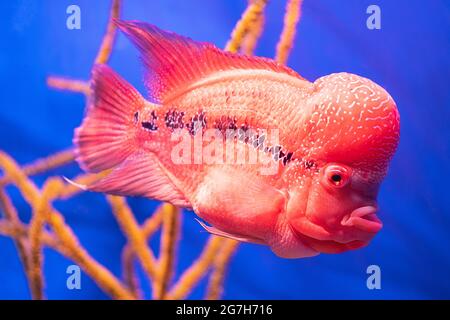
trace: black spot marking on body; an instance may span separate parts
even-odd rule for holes
[[[185,126],[183,118],[186,112],[174,110],[169,110],[166,114],[164,119],[165,121],[166,127],[167,127],[173,130],[176,129],[181,129]]]
[[[314,160],[304,160],[303,163],[305,167],[305,168],[309,169],[316,168],[317,166]]]
[[[150,122],[142,122],[142,127],[145,129],[152,131],[156,131],[158,129],[156,125],[154,123]]]
[[[280,145],[273,146],[267,145],[266,134],[264,133],[260,133],[256,130],[252,129],[246,122],[238,128],[236,124],[236,119],[229,116],[222,116],[214,122],[214,127],[223,133],[227,133],[226,139],[230,139],[235,138],[240,141],[247,144],[252,147],[271,155],[274,161],[281,161],[283,165],[286,165],[293,160],[293,153],[286,150]],[[233,129],[228,132],[227,129]]]
[[[219,130],[223,133],[227,132],[225,131],[228,130],[236,130],[237,128],[237,126],[236,121],[237,123],[236,117],[225,116],[221,116],[220,118],[215,120],[213,127]]]
[[[137,124],[139,119],[139,113],[137,112],[135,112],[133,118],[134,124]]]
[[[274,160],[277,161],[280,159],[279,155],[281,151],[282,147],[278,145],[273,147],[272,152],[271,151]]]
[[[294,153],[286,149],[280,145],[269,145],[265,133],[260,133],[256,130],[251,129],[247,124],[240,126],[240,128],[232,136],[254,148],[264,152],[272,157],[274,161],[278,162],[279,160],[285,166],[289,164],[290,162],[295,161],[306,169],[317,170],[317,165],[314,160],[310,160],[298,159],[294,157]]]
[[[282,157],[283,165],[287,165],[292,159],[293,153],[291,152],[289,152]]]
[[[263,150],[264,146],[265,138],[266,138],[264,134],[260,134],[262,135],[258,135],[258,136],[255,140],[253,144],[254,147],[260,150]]]
[[[236,139],[252,147],[272,156],[275,161],[280,161],[285,166],[294,161],[306,169],[317,169],[317,166],[314,160],[304,160],[300,158],[295,158],[294,153],[286,149],[280,145],[268,145],[268,140],[265,133],[261,133],[251,128],[246,122],[238,126],[236,117],[225,115],[223,115],[214,121],[213,128],[217,129],[224,135],[226,135],[225,139]],[[190,119],[192,120],[186,123],[185,126],[191,135],[194,135],[198,129],[206,127],[206,114],[202,111],[200,111]]]
[[[149,120],[141,122],[142,127],[147,130],[151,131],[155,131],[158,129],[158,125],[157,127],[156,122],[158,118],[155,111],[152,111],[150,115],[151,116]],[[136,114],[138,113],[135,113],[135,120],[136,118]]]
[[[254,130],[250,128],[250,127],[247,123],[243,123],[237,131],[238,139],[243,142],[246,143],[252,144],[253,140],[254,140],[256,135],[257,135],[257,131]]]
[[[191,118],[190,122],[186,123],[186,126],[188,130],[191,135],[194,135],[201,130],[205,129],[207,125],[207,120],[206,115],[204,111],[200,110]]]

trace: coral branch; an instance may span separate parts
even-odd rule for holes
[[[95,62],[96,64],[101,63],[106,63],[109,59],[111,55],[116,34],[117,28],[113,20],[119,18],[121,5],[121,0],[113,0],[108,24],[107,29],[96,57]],[[81,80],[76,80],[55,76],[49,76],[47,79],[47,85],[55,89],[70,91],[75,92],[82,93],[87,96],[90,94],[90,89],[89,82]]]
[[[0,235],[6,236],[11,238],[15,240],[29,240],[29,227],[22,223],[13,223],[6,221],[0,220]],[[58,252],[64,256],[70,259],[70,256],[67,250],[55,236],[55,235],[47,231],[43,231],[41,237],[42,242],[45,246],[49,247]]]
[[[246,36],[244,38],[241,47],[242,54],[243,53],[247,55],[251,55],[253,54],[256,47],[258,41],[262,33],[264,27],[265,21],[265,19],[264,10],[254,22],[252,26],[250,27],[248,32]]]
[[[49,222],[59,239],[67,249],[69,253],[69,258],[79,265],[98,285],[102,289],[113,298],[118,299],[123,299],[130,300],[135,298],[125,287],[110,271],[93,259],[81,245],[73,232],[65,223],[63,217],[54,211],[50,216]]]
[[[4,190],[0,189],[0,208],[2,212],[4,212],[5,219],[4,219],[0,220],[0,223],[9,223],[11,227],[12,233],[11,235],[16,235],[19,233],[15,230],[15,226],[17,226],[21,223],[19,219],[18,214],[12,203],[10,198]],[[14,243],[18,251],[18,254],[23,266],[26,277],[31,291],[30,259],[29,254],[29,244],[28,239],[21,237],[16,236],[14,239]],[[1,221],[5,220],[7,221]]]
[[[256,0],[249,2],[247,8],[242,15],[240,19],[232,32],[231,37],[226,46],[225,49],[232,52],[237,52],[240,48],[243,40],[249,31],[262,14],[264,10],[268,0]]]
[[[18,188],[21,192],[25,200],[32,206],[38,202],[40,197],[37,187],[30,181],[24,173],[19,167],[15,161],[6,154],[0,151],[0,167],[3,171],[5,177],[11,180]]]
[[[238,248],[239,242],[230,239],[226,239],[219,253],[215,259],[213,264],[213,268],[214,268],[209,281],[206,298],[210,300],[215,300],[220,299],[223,292],[223,284],[228,265],[230,260],[232,256]]]
[[[116,34],[117,27],[115,23],[114,24],[114,19],[118,19],[120,14],[121,0],[113,0],[108,24],[106,33],[103,39],[95,61],[96,64],[103,64],[107,62],[112,52],[114,42]]]
[[[65,224],[62,215],[49,205],[51,211],[49,217],[48,222],[52,227],[56,236],[65,248],[69,258],[79,265],[106,293],[117,299],[133,299],[134,297],[112,273],[92,258],[81,245],[76,237],[70,227]],[[26,176],[20,169],[16,163],[8,156],[0,151],[0,166],[4,171],[6,176],[10,177],[12,181],[19,189],[23,197],[32,207],[35,210],[41,195],[37,188]]]
[[[47,85],[52,88],[59,90],[69,91],[74,92],[81,93],[87,96],[90,94],[90,87],[88,82],[83,80],[74,80],[72,79],[55,76],[49,76],[47,79]]]
[[[57,190],[62,187],[62,182],[58,179],[49,179],[45,184],[42,191],[42,196],[34,208],[29,230],[30,254],[30,270],[31,290],[33,299],[40,300],[44,298],[43,288],[44,284],[42,268],[43,259],[42,252],[42,232],[50,210],[49,205],[49,200],[57,194]]]
[[[167,296],[168,299],[183,299],[187,297],[194,287],[198,282],[205,274],[208,270],[223,242],[224,238],[219,237],[215,236],[210,236],[208,242],[202,252],[200,256],[188,269],[184,271],[180,278],[173,288]]]
[[[143,299],[143,294],[139,282],[138,278],[135,272],[134,260],[135,256],[131,246],[126,245],[122,252],[121,258],[122,262],[122,273],[123,279],[126,285],[130,291],[136,299]]]
[[[135,270],[134,265],[135,254],[132,247],[130,243],[127,243],[124,247],[122,254],[122,268],[123,276],[124,280],[128,287],[134,294],[138,298],[142,298],[142,293],[139,287],[138,279],[135,274]],[[161,205],[150,217],[146,219],[142,225],[141,229],[144,236],[147,240],[154,234],[160,226],[162,221],[162,209],[164,205]]]
[[[124,233],[127,237],[141,264],[148,276],[150,280],[154,280],[157,275],[155,256],[148,246],[146,239],[141,230],[133,214],[127,204],[124,198],[116,196],[107,196],[107,199],[111,206],[115,217]]]
[[[67,149],[69,150],[64,150],[56,153],[44,158],[39,159],[31,163],[24,166],[22,170],[27,176],[31,176],[39,174],[65,165],[70,163],[74,161],[75,157],[73,149]],[[5,176],[0,179],[0,186],[4,186],[10,182]]]
[[[173,273],[176,245],[179,237],[180,227],[180,210],[176,207],[170,204],[164,204],[162,208],[163,223],[160,250],[160,257],[158,263],[158,277],[155,282],[154,291],[155,292],[154,297],[157,299],[164,299],[167,289],[168,284]]]
[[[160,226],[162,222],[162,216],[164,203],[158,207],[158,208],[150,217],[146,219],[142,225],[142,231],[144,235],[145,238],[148,239],[155,233]]]
[[[1,210],[4,214],[5,219],[11,222],[12,223],[18,223],[20,222],[18,214],[9,197],[5,191],[6,190],[0,189],[0,208]]]
[[[276,58],[277,61],[282,64],[286,64],[288,57],[293,46],[293,42],[295,37],[296,29],[298,23],[300,19],[301,13],[301,7],[303,0],[289,0],[289,1],[286,7],[286,12],[284,18],[284,26],[279,41],[277,45]]]

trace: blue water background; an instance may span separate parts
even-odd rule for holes
[[[401,117],[401,142],[379,197],[384,228],[367,248],[338,255],[323,255],[310,259],[288,260],[278,258],[263,246],[243,244],[233,259],[225,285],[224,298],[289,299],[319,298],[330,299],[413,299],[450,298],[450,167],[449,157],[450,127],[450,2],[443,0],[422,1],[416,0],[305,0],[303,15],[289,65],[310,81],[332,72],[347,71],[368,77],[386,88],[397,102]],[[46,77],[52,74],[87,79],[107,22],[110,1],[66,0],[15,0],[0,2],[0,149],[9,153],[21,164],[71,146],[73,129],[81,122],[85,101],[81,95],[51,90],[46,87]],[[150,22],[166,29],[223,47],[246,4],[246,0],[169,0],[159,1],[126,0],[122,17]],[[57,202],[56,206],[63,214],[89,252],[116,275],[120,276],[120,253],[125,241],[102,195],[89,193],[80,195],[68,202]],[[49,299],[107,299],[106,295],[86,276],[82,276],[82,289],[69,291],[66,287],[66,267],[72,263],[51,250],[45,249],[46,291]],[[0,299],[25,299],[31,297],[13,242],[0,236]],[[195,220],[192,211],[183,214],[183,233],[177,261],[176,278],[199,254],[207,237]],[[110,65],[143,92],[142,71],[135,47],[121,34],[118,39]],[[282,26],[284,1],[272,0],[268,6],[265,32],[256,51],[258,55],[271,57]],[[373,264],[380,266],[382,274],[382,290],[368,290],[366,286],[366,268]],[[67,30],[66,25],[66,7],[75,3],[81,7],[81,30]],[[372,3],[381,7],[381,30],[366,29],[366,9]],[[130,203],[137,213],[138,220],[143,221],[156,206],[156,202],[143,199],[131,199]],[[29,221],[30,208],[11,187],[6,190],[11,194],[23,220]],[[52,171],[52,174],[72,176],[80,172],[76,164]],[[207,282],[203,280],[192,294],[191,298],[202,298]],[[34,179],[40,187],[45,177],[39,176]],[[151,243],[154,248],[158,248],[158,234]],[[149,291],[141,272],[144,290]]]

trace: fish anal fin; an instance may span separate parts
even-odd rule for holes
[[[130,156],[120,165],[116,168],[106,177],[91,185],[86,186],[87,190],[125,196],[140,196],[168,202],[181,207],[190,207],[190,203],[175,185],[156,157],[156,156],[150,153],[142,152],[137,152]]]

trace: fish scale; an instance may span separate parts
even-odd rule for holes
[[[245,80],[237,78],[213,83],[193,90],[162,106],[158,106],[155,111],[158,116],[157,126],[161,128],[165,126],[164,119],[166,114],[172,112],[183,113],[183,122],[184,126],[200,110],[204,111],[207,122],[206,129],[215,129],[214,124],[225,115],[235,118],[238,128],[245,124],[250,128],[261,129],[278,129],[280,133],[280,144],[294,142],[292,145],[294,149],[299,142],[292,139],[289,134],[296,123],[280,121],[280,118],[285,118],[290,113],[290,107],[298,105],[294,101],[300,103],[303,97],[295,87],[287,86],[283,83],[261,78],[256,75]],[[204,174],[205,168],[197,166],[179,168],[174,166],[169,154],[164,150],[172,150],[176,143],[170,140],[173,130],[168,129],[155,133],[151,133],[153,139],[160,141],[160,145],[156,145],[154,151],[165,166],[173,168],[180,180],[185,180],[191,185],[194,174]],[[242,169],[256,174],[257,167],[247,166]],[[268,176],[268,180],[274,180],[275,176]],[[267,103],[269,99],[274,102]],[[239,141],[235,143],[243,143]]]

